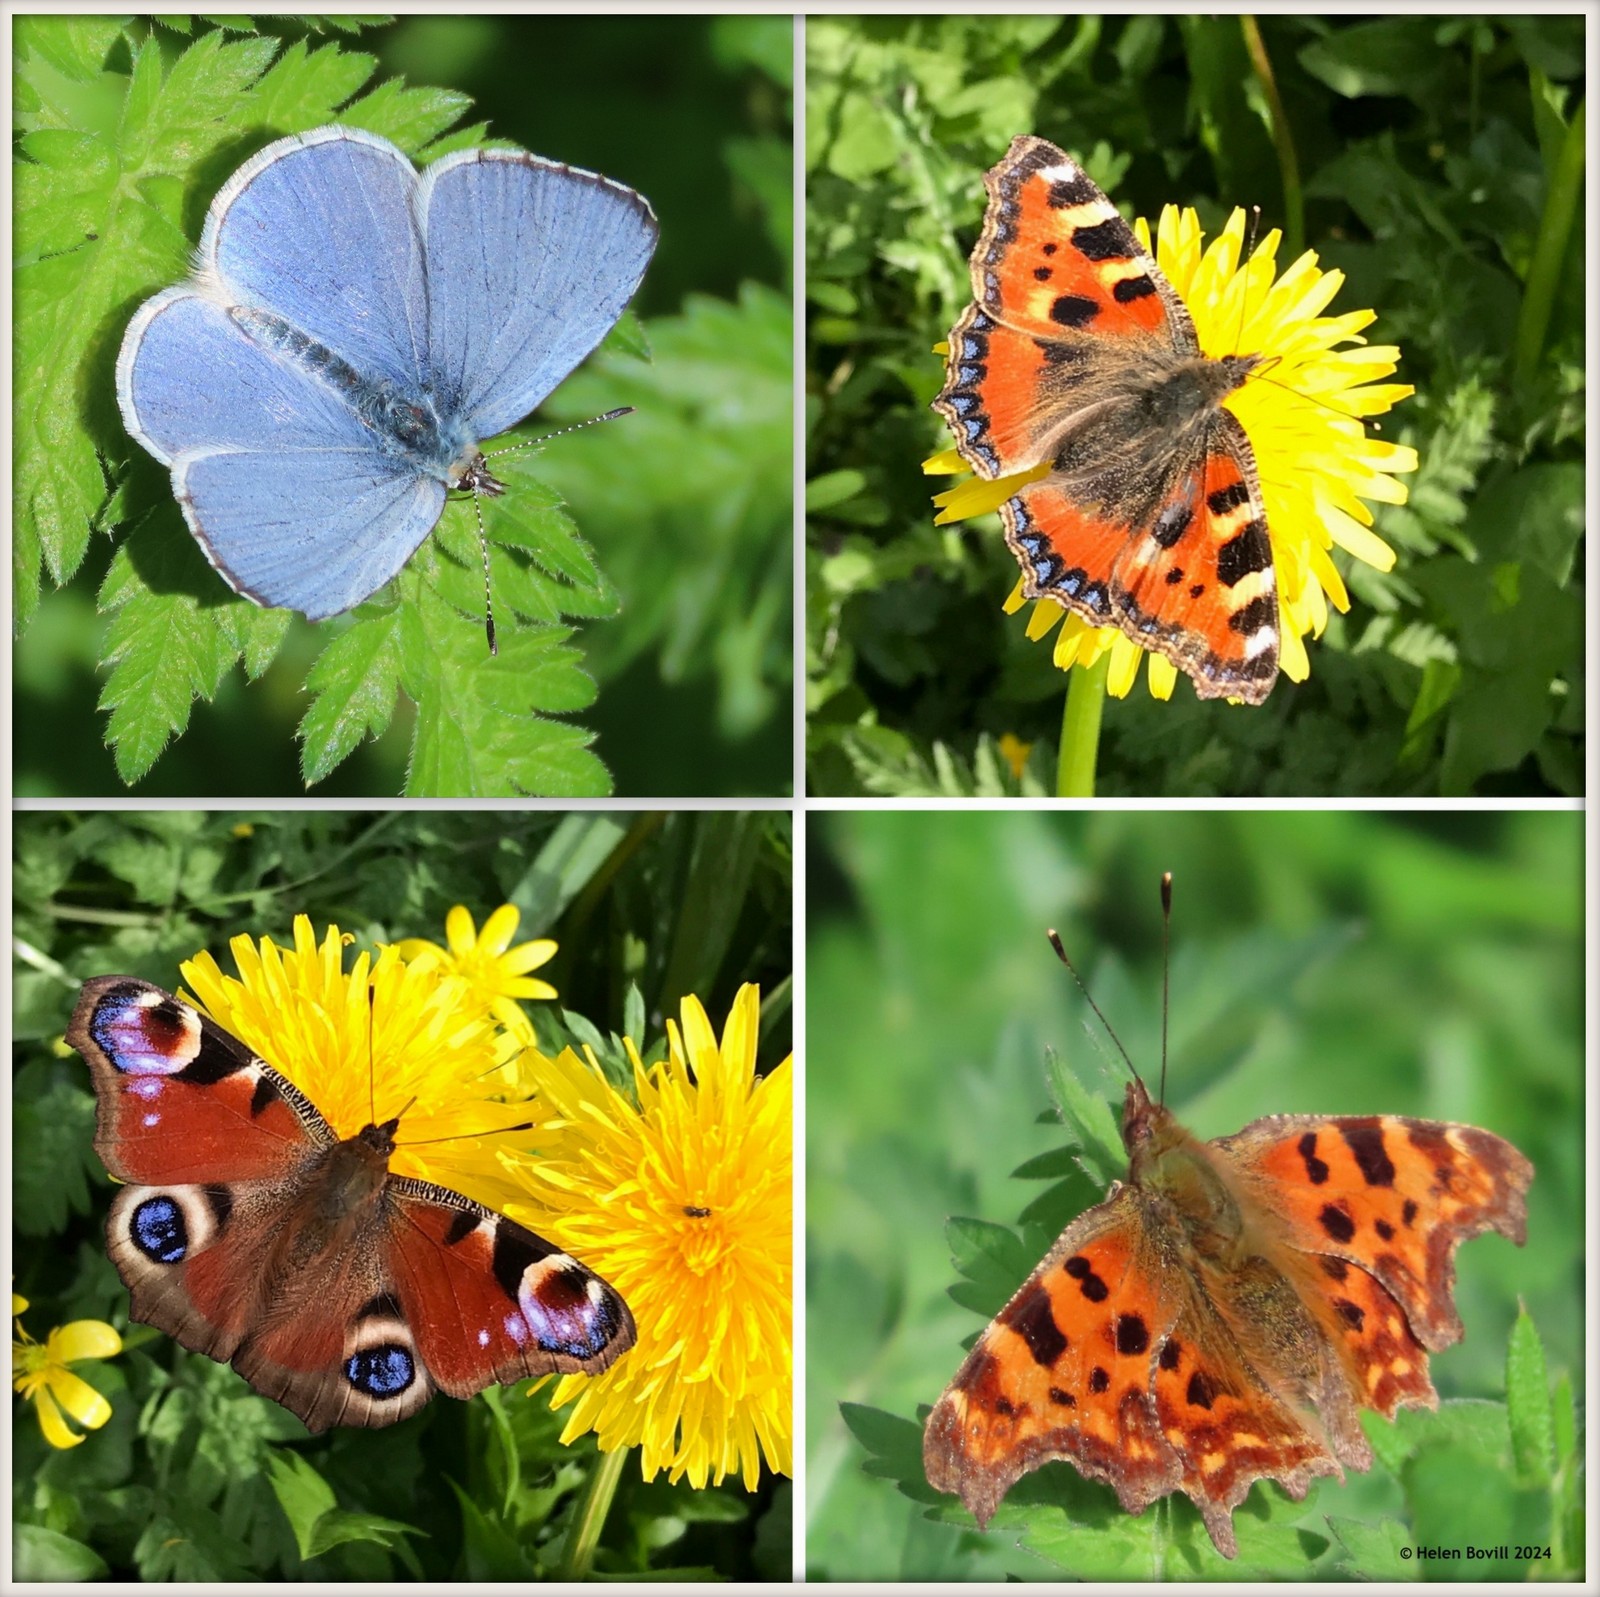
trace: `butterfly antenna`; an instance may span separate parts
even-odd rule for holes
[[[623,406],[535,438],[524,440],[491,453],[485,457],[491,459],[506,454],[537,446],[554,439],[600,423],[618,419],[634,412],[635,407]]]
[[[374,1033],[375,989],[369,981],[367,990],[369,1003],[369,1026],[368,1031],[369,1053],[369,1124],[378,1125],[375,1107],[375,1054]]]
[[[1162,1024],[1161,1047],[1161,1070],[1159,1102],[1164,1104],[1165,1079],[1167,1071],[1170,974],[1169,941],[1172,895],[1172,876],[1170,872],[1163,872],[1161,880],[1161,898],[1163,914],[1163,958],[1162,963],[1163,985],[1161,1013]]]
[[[489,653],[492,657],[497,655],[496,632],[492,610],[492,596],[490,578],[490,556],[480,497],[474,492],[473,501],[476,516],[485,585],[486,629]]]
[[[1056,930],[1051,927],[1046,933],[1057,956],[1070,972],[1083,995],[1121,1055],[1135,1080],[1142,1081],[1126,1049],[1090,992],[1086,984],[1067,954]]]
[[[483,1136],[499,1135],[534,1129],[537,1123],[530,1121],[523,1122],[472,1133],[460,1133],[431,1138],[396,1143],[395,1147],[415,1147],[436,1144],[456,1140],[467,1140]]]

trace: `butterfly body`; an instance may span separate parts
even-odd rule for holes
[[[479,445],[525,418],[602,341],[636,291],[658,239],[655,215],[641,195],[602,176],[514,150],[469,150],[448,155],[419,172],[393,143],[360,130],[335,125],[275,141],[238,169],[211,203],[191,278],[148,299],[131,319],[117,362],[118,402],[129,433],[171,472],[173,492],[202,551],[235,592],[318,620],[358,605],[397,573],[437,523],[451,489],[493,490]]]
[[[1204,355],[1187,308],[1106,196],[1065,153],[1042,139],[1021,136],[986,178],[990,206],[970,265],[974,299],[950,333],[945,386],[935,401],[968,465],[988,479],[1046,466],[1047,474],[1023,485],[1000,507],[1008,545],[1021,564],[1025,597],[1050,598],[1097,626],[1116,626],[1139,645],[1164,655],[1193,679],[1198,695],[1261,702],[1277,676],[1279,630],[1275,573],[1254,452],[1225,401],[1264,364],[1259,354]]]
[[[252,1385],[294,1412],[315,1432],[334,1424],[381,1427],[415,1412],[437,1389],[464,1399],[491,1384],[549,1372],[602,1371],[633,1344],[633,1318],[615,1290],[550,1243],[457,1192],[390,1171],[398,1119],[376,1122],[341,1140],[300,1090],[189,1005],[135,978],[108,976],[86,983],[66,1038],[89,1062],[97,1096],[96,1148],[111,1173],[124,1181],[107,1216],[108,1251],[130,1291],[132,1318],[154,1325],[194,1351],[233,1365]]]
[[[983,1526],[1017,1478],[1047,1462],[1066,1458],[1089,1478],[1110,1483],[1130,1513],[1180,1489],[1194,1501],[1219,1552],[1237,1552],[1231,1514],[1258,1478],[1276,1480],[1292,1498],[1303,1498],[1314,1477],[1370,1468],[1373,1454],[1357,1419],[1362,1406],[1391,1418],[1400,1404],[1437,1405],[1426,1357],[1463,1334],[1451,1300],[1457,1243],[1492,1228],[1520,1244],[1532,1166],[1509,1143],[1476,1128],[1396,1117],[1274,1116],[1209,1144],[1195,1138],[1136,1081],[1127,1087],[1122,1134],[1130,1157],[1129,1178],[1074,1222],[981,1337],[929,1417],[924,1438],[925,1474],[937,1489],[957,1493]]]

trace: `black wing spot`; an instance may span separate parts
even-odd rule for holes
[[[1350,1215],[1340,1207],[1333,1205],[1325,1205],[1320,1214],[1319,1220],[1327,1234],[1334,1240],[1341,1243],[1349,1243],[1355,1235],[1356,1227]]]
[[[1100,222],[1075,228],[1072,235],[1072,244],[1088,261],[1099,261],[1131,258],[1137,245],[1128,226],[1119,216],[1113,215]]]
[[[1088,1260],[1080,1254],[1066,1261],[1063,1267],[1066,1273],[1079,1283],[1079,1288],[1083,1296],[1092,1302],[1103,1302],[1110,1294],[1106,1284],[1094,1271]]]
[[[1225,586],[1232,587],[1249,575],[1270,567],[1272,559],[1270,540],[1260,519],[1250,521],[1218,550],[1217,566],[1219,579]]]
[[[1349,1147],[1368,1186],[1392,1187],[1395,1179],[1395,1168],[1387,1152],[1384,1131],[1378,1125],[1348,1125],[1339,1127],[1344,1140]]]
[[[1078,295],[1063,295],[1054,300],[1049,313],[1052,320],[1069,328],[1080,329],[1092,323],[1099,313],[1099,304],[1093,299]]]
[[[1325,1183],[1330,1177],[1330,1168],[1317,1154],[1317,1134],[1313,1132],[1306,1132],[1299,1141],[1297,1148],[1304,1164],[1308,1179],[1314,1184],[1319,1185]]]
[[[1044,1367],[1053,1366],[1069,1346],[1068,1339],[1060,1330],[1054,1318],[1049,1293],[1041,1286],[1037,1285],[1003,1314],[1002,1320],[1026,1342],[1035,1362]]]
[[[1129,1313],[1117,1316],[1115,1332],[1115,1342],[1119,1354],[1130,1356],[1144,1353],[1149,1347],[1149,1333],[1147,1325],[1141,1316]]]

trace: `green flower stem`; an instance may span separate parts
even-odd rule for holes
[[[1285,257],[1292,261],[1301,254],[1304,237],[1304,196],[1292,134],[1267,51],[1255,18],[1247,13],[1240,21],[1246,47],[1269,110],[1272,135],[1282,179],[1285,216]]]
[[[558,1579],[565,1581],[580,1581],[588,1578],[596,1548],[626,1460],[632,1456],[632,1449],[624,1447],[600,1453],[583,1498],[569,1530]]]
[[[1530,382],[1543,352],[1553,301],[1583,183],[1586,101],[1578,102],[1550,174],[1534,253],[1528,272],[1518,323],[1514,362],[1514,380],[1519,387]]]
[[[1094,794],[1098,744],[1110,658],[1109,650],[1091,668],[1070,670],[1059,748],[1056,791],[1059,797],[1093,798]]]

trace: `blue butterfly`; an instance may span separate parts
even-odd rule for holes
[[[655,215],[640,194],[595,174],[516,151],[476,150],[449,155],[419,173],[398,147],[367,131],[333,125],[271,143],[236,172],[211,203],[191,279],[148,299],[129,324],[117,365],[118,402],[129,433],[171,471],[174,494],[205,556],[233,589],[260,604],[323,619],[361,603],[397,573],[439,520],[449,490],[501,493],[479,445],[527,416],[600,342],[635,293],[658,239]]]

